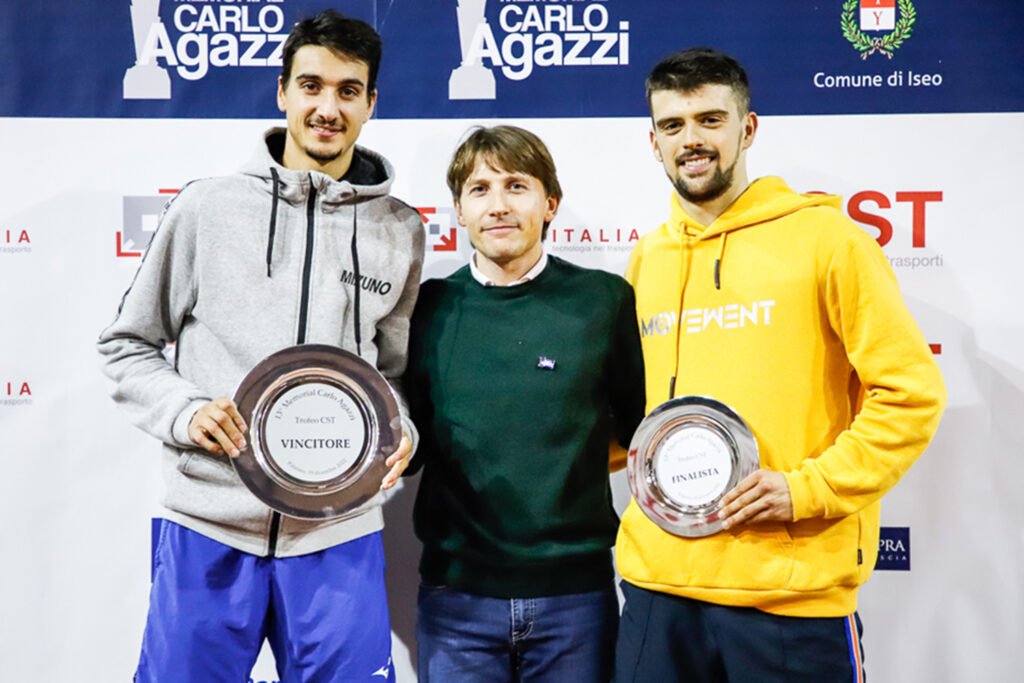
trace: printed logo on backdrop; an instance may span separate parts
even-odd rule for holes
[[[615,252],[629,252],[641,236],[636,228],[609,227],[550,227],[548,237],[549,248],[552,253],[570,254],[574,253]]]
[[[33,404],[33,395],[31,386],[29,381],[24,379],[4,379],[0,380],[0,407],[25,406]]]
[[[282,49],[289,28],[282,6],[285,0],[249,0],[234,2],[212,2],[208,0],[121,0],[129,3],[136,63],[127,67],[123,81],[122,99],[169,100],[178,81],[200,81],[214,69],[252,67],[280,67]]]
[[[177,193],[178,189],[160,189],[158,195],[130,196],[123,197],[123,216],[122,229],[116,233],[116,256],[120,258],[139,258],[144,254],[156,230],[160,216],[170,197]]]
[[[891,265],[895,268],[915,269],[944,267],[944,255],[928,248],[928,235],[929,219],[934,217],[936,210],[942,205],[944,194],[940,190],[882,192],[874,190],[863,190],[853,194],[847,202],[846,209],[850,218],[865,228],[885,251]]]
[[[492,7],[498,5],[497,21],[492,24],[486,14],[488,0],[458,0],[456,10],[462,63],[454,68],[449,79],[449,100],[494,100],[497,96],[497,76],[512,81],[524,81],[543,69],[615,67],[629,65],[629,22],[616,17],[616,9],[625,3],[614,0],[490,0]]]
[[[27,254],[32,252],[32,240],[28,229],[12,228],[0,228],[0,255],[15,254]]]
[[[910,527],[881,527],[880,533],[878,557],[875,570],[911,571],[910,557]]]
[[[847,0],[843,5],[841,21],[842,33],[865,60],[873,54],[882,54],[891,60],[895,51],[911,36],[916,18],[916,13],[913,3],[908,0],[899,0],[897,9],[897,0]]]
[[[852,46],[863,62],[873,55],[883,55],[891,62],[896,52],[913,34],[917,11],[910,0],[845,0],[842,6],[840,24],[842,34]],[[910,68],[898,68],[885,73],[841,73],[835,74],[817,71],[812,77],[814,87],[820,89],[876,90],[880,89],[925,88],[941,87],[944,78],[942,72],[926,73]]]
[[[417,210],[420,214],[426,233],[426,245],[432,252],[454,252],[458,250],[458,232],[457,215],[454,207],[418,207]]]

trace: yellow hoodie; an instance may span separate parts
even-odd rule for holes
[[[945,399],[942,379],[929,348],[903,302],[893,272],[877,243],[840,213],[838,196],[795,194],[779,177],[758,179],[711,225],[704,227],[687,215],[673,192],[670,220],[635,245],[626,276],[635,288],[645,362],[648,412],[669,398],[670,377],[677,376],[674,395],[706,395],[730,405],[748,422],[759,443],[761,467],[785,473],[795,513],[793,522],[749,525],[696,540],[677,537],[660,529],[631,501],[622,519],[616,549],[618,570],[627,581],[644,588],[719,604],[754,607],[776,614],[796,616],[846,616],[856,610],[856,590],[870,575],[877,556],[880,500],[926,448],[939,422]]]

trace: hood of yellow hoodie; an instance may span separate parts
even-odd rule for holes
[[[690,216],[681,205],[678,193],[672,192],[670,215],[666,228],[672,237],[679,239],[682,233],[693,239],[706,240],[725,233],[749,227],[786,215],[810,206],[831,206],[837,209],[841,208],[841,199],[838,195],[820,194],[799,194],[790,189],[781,178],[770,176],[755,180],[729,207],[708,226],[704,226]]]

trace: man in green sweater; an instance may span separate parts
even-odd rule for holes
[[[544,143],[529,131],[507,126],[477,129],[457,148],[447,174],[459,220],[476,250],[470,263],[447,278],[424,283],[413,318],[406,386],[413,418],[422,437],[411,471],[424,469],[414,512],[416,532],[423,544],[417,626],[420,682],[603,682],[610,679],[618,612],[610,553],[618,524],[609,488],[610,444],[626,447],[644,412],[643,364],[632,289],[621,277],[580,267],[544,253],[543,240],[562,198],[554,164]]]

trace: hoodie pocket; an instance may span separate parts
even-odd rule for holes
[[[186,451],[180,457],[177,464],[177,470],[187,478],[208,482],[226,483],[235,476],[233,469],[226,456],[213,455],[198,451]]]
[[[187,451],[180,454],[177,463],[177,470],[181,473],[187,476],[190,476],[190,467],[196,453],[192,451]]]

